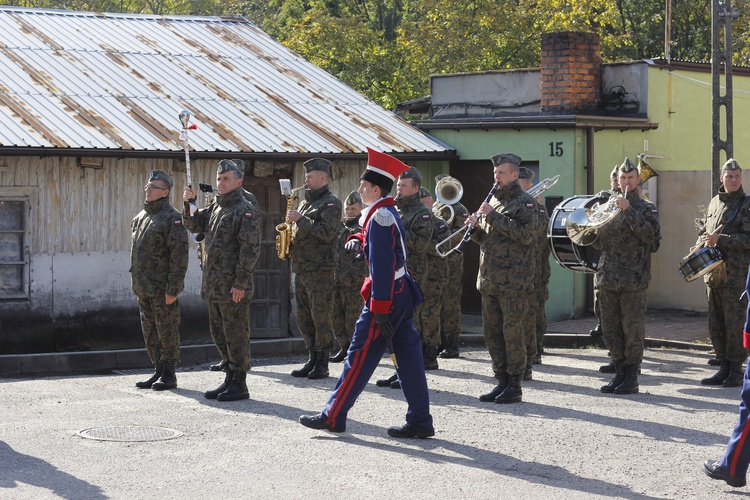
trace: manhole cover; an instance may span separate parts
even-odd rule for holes
[[[79,431],[78,435],[84,438],[98,440],[108,441],[137,442],[156,441],[172,439],[182,436],[182,431],[159,427],[137,426],[122,426],[120,427],[112,427],[92,428]]]

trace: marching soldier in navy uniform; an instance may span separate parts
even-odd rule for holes
[[[368,271],[366,262],[357,253],[349,252],[345,249],[345,244],[350,236],[361,232],[359,221],[363,205],[360,195],[354,190],[347,197],[344,203],[344,219],[340,227],[337,240],[334,245],[334,258],[336,266],[334,275],[332,309],[332,327],[340,348],[339,352],[330,358],[330,362],[340,363],[344,360],[353,334],[356,321],[363,307],[363,301],[359,293],[360,286]]]
[[[420,338],[414,326],[414,309],[422,300],[422,295],[406,268],[407,260],[406,233],[389,193],[397,176],[410,168],[393,157],[368,148],[368,166],[361,178],[359,192],[368,207],[362,214],[363,233],[352,237],[349,248],[353,250],[362,249],[369,265],[370,275],[365,281],[362,290],[365,305],[359,318],[341,375],[323,411],[317,415],[299,417],[301,425],[315,429],[324,429],[334,432],[345,432],[348,413],[379,363],[386,348],[391,351],[397,365],[398,377],[408,405],[405,425],[388,429],[388,435],[398,438],[427,438],[434,435],[433,421],[429,411],[429,395],[425,376]]]
[[[739,420],[733,431],[725,451],[720,460],[707,460],[704,464],[704,472],[713,479],[722,480],[734,487],[742,487],[746,485],[746,476],[750,461],[750,441],[747,440],[747,436],[750,431],[750,362],[744,372],[741,396]],[[745,310],[746,318],[743,330],[743,345],[746,349],[750,348],[750,305]],[[750,293],[750,273],[745,285],[745,294]]]

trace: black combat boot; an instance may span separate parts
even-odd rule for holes
[[[291,375],[294,377],[307,377],[314,367],[316,363],[317,355],[317,351],[309,351],[309,358],[305,365],[299,369],[291,371]]]
[[[591,330],[590,329],[589,335],[593,338],[601,337],[602,335],[601,322],[598,322],[596,326]]]
[[[525,381],[529,381],[533,380],[533,370],[531,364],[531,362],[527,362],[527,363],[523,376],[523,380]]]
[[[729,362],[729,373],[722,383],[722,387],[731,387],[742,386],[744,381],[744,373],[742,369],[742,363]]]
[[[343,362],[347,355],[349,343],[340,344],[341,348],[334,356],[329,357],[329,362],[336,363]]]
[[[307,376],[308,379],[318,379],[327,378],[329,375],[328,363],[329,353],[328,351],[318,351],[316,359],[315,364],[313,368]]]
[[[448,359],[455,358],[459,358],[459,348],[458,346],[459,336],[458,332],[454,332],[456,333],[447,334],[444,344],[444,350],[439,354],[440,358]]]
[[[638,381],[639,365],[629,365],[624,367],[624,379],[622,383],[615,387],[613,392],[616,394],[633,394],[639,392],[639,385]]]
[[[611,362],[605,365],[601,365],[599,368],[599,372],[604,373],[616,373],[615,364]]]
[[[392,383],[397,382],[398,382],[398,374],[395,372],[392,376],[386,379],[378,379],[375,384],[379,387],[390,387]]]
[[[246,383],[246,371],[242,370],[232,370],[233,375],[231,383],[227,389],[219,394],[216,399],[219,401],[235,401],[245,399],[249,399],[249,392]]]
[[[437,358],[438,350],[438,346],[425,346],[423,351],[423,355],[425,370],[435,370],[439,368]]]
[[[616,388],[625,381],[625,373],[624,368],[622,364],[615,364],[615,377],[611,380],[609,384],[601,387],[601,392],[606,393],[614,393]]]
[[[221,360],[221,362],[214,364],[210,365],[209,368],[210,371],[224,371],[225,366],[225,362]]]
[[[155,364],[155,370],[151,377],[145,380],[136,382],[136,387],[144,389],[148,389],[152,387],[153,383],[157,381],[161,376],[163,372],[163,365],[160,361]]]
[[[177,387],[177,383],[175,369],[175,362],[164,362],[163,365],[163,372],[158,381],[152,384],[152,389],[155,390],[160,391],[169,389],[173,389]]]
[[[494,399],[495,403],[502,404],[521,402],[522,400],[522,385],[523,373],[518,375],[510,375],[508,378],[508,383],[504,391]]]
[[[497,396],[498,396],[504,391],[508,384],[508,378],[509,378],[507,373],[503,373],[502,375],[497,377],[498,381],[498,385],[496,386],[488,393],[480,395],[479,400],[485,402],[493,402]]]
[[[722,385],[724,381],[730,374],[730,365],[728,361],[722,359],[719,371],[711,377],[705,378],[701,380],[701,385]]]
[[[208,391],[203,394],[206,399],[217,399],[218,396],[229,388],[232,382],[233,378],[234,372],[227,367],[225,369],[226,374],[224,382],[220,386],[213,390]]]

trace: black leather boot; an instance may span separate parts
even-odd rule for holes
[[[731,387],[742,386],[744,381],[744,373],[742,369],[742,363],[729,362],[729,373],[722,383],[722,387]]]
[[[203,394],[206,399],[217,399],[218,395],[222,393],[228,389],[232,382],[233,378],[234,372],[227,367],[226,368],[226,373],[224,382],[220,386],[213,390],[208,391]]]
[[[599,321],[596,326],[591,330],[590,329],[589,335],[594,338],[601,337],[602,335],[601,323]]]
[[[226,365],[224,361],[218,363],[210,365],[209,368],[210,371],[224,371]]]
[[[624,374],[625,376],[623,382],[614,389],[614,394],[633,394],[639,392],[639,385],[638,381],[639,365],[629,365],[624,368]]]
[[[318,351],[316,359],[315,364],[313,368],[307,376],[308,379],[318,379],[327,378],[329,375],[328,363],[329,353],[328,351]]]
[[[317,351],[309,351],[309,358],[307,362],[300,369],[294,370],[290,374],[294,377],[307,377],[308,375],[313,369],[315,365],[317,356]]]
[[[379,387],[390,387],[392,383],[397,382],[398,382],[398,374],[395,372],[392,376],[386,379],[378,379],[375,384]]]
[[[498,385],[494,387],[491,391],[485,394],[480,395],[479,400],[485,402],[493,402],[497,396],[499,396],[505,389],[508,383],[508,377],[507,372],[501,376],[498,377]]]
[[[151,389],[159,391],[170,389],[173,389],[177,387],[177,383],[175,369],[175,362],[168,362],[163,364],[163,371],[158,381],[154,382]]]
[[[610,394],[615,392],[615,388],[622,384],[625,379],[625,373],[624,368],[622,364],[615,364],[615,377],[611,380],[609,384],[601,387],[601,392]]]
[[[435,370],[439,368],[437,358],[438,350],[438,346],[425,346],[423,351],[423,355],[425,370]]]
[[[155,370],[152,376],[148,379],[141,381],[137,381],[135,385],[139,388],[146,389],[151,388],[154,383],[160,378],[163,372],[163,366],[161,362],[157,362],[155,366]]]
[[[502,404],[521,402],[522,400],[522,384],[523,374],[518,375],[510,375],[508,378],[508,384],[503,392],[494,399],[495,403]]]
[[[605,365],[601,365],[599,369],[599,372],[604,373],[616,373],[615,366],[613,362],[609,362],[611,363]]]
[[[246,371],[238,370],[234,370],[231,383],[225,391],[219,394],[216,399],[219,401],[235,401],[245,399],[249,399],[249,392],[246,383]]]
[[[523,380],[525,381],[529,381],[533,380],[533,370],[531,364],[527,362],[527,365],[524,372],[523,376]]]
[[[724,381],[730,374],[730,365],[728,361],[722,359],[719,371],[711,377],[705,378],[701,380],[701,385],[722,385]]]
[[[446,335],[444,346],[444,350],[439,354],[440,358],[448,359],[453,358],[458,358],[460,354],[458,344],[459,336],[458,332]]]
[[[329,358],[329,362],[336,363],[343,362],[347,355],[347,353],[349,345],[348,343],[344,344],[341,344],[341,349],[333,356]]]

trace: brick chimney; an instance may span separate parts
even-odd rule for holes
[[[548,115],[571,114],[599,114],[598,110],[601,82],[601,60],[599,35],[592,33],[570,32],[542,33],[541,50],[541,112]]]

